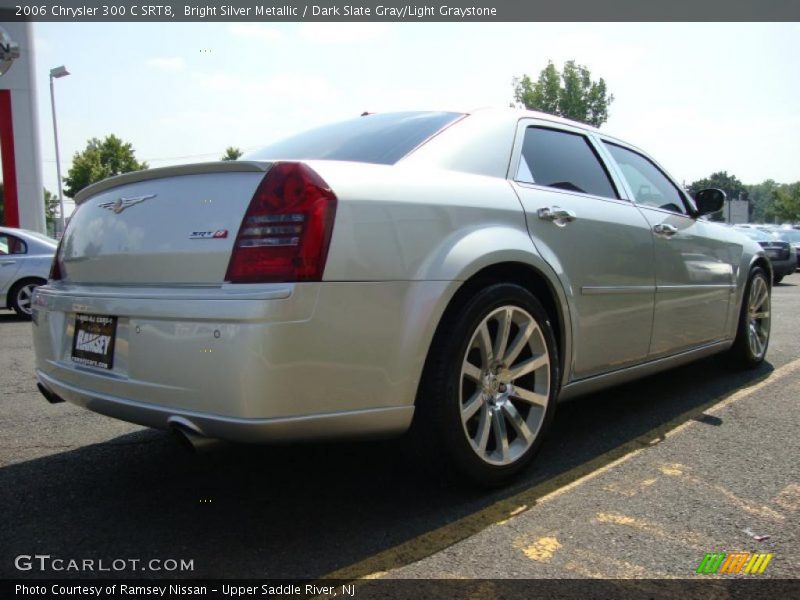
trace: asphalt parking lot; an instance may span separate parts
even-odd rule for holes
[[[733,372],[716,357],[560,406],[553,431],[534,466],[512,488],[491,492],[458,487],[435,480],[408,460],[401,441],[273,447],[225,446],[198,458],[185,452],[169,434],[119,422],[64,404],[50,405],[36,392],[29,324],[0,310],[0,577],[158,576],[216,578],[499,577],[692,577],[706,552],[769,552],[775,556],[762,576],[792,578],[800,561],[800,409],[800,274],[794,274],[773,290],[773,334],[766,364],[754,372]],[[144,572],[134,568],[103,574],[16,570],[15,556],[38,554],[68,559],[192,559],[192,572]]]

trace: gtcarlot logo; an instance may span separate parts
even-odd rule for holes
[[[61,572],[116,572],[135,571],[166,572],[188,572],[194,570],[194,560],[168,558],[164,559],[157,558],[147,559],[132,558],[98,559],[83,558],[79,559],[54,557],[50,555],[20,555],[15,558],[14,564],[16,569],[20,571]]]

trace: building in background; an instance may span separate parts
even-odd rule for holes
[[[38,118],[36,107],[36,85],[34,73],[34,53],[32,25],[28,23],[4,23],[0,28],[0,99],[0,151],[4,192],[5,225],[45,232],[45,219],[43,197],[43,187]]]

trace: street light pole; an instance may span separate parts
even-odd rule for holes
[[[58,184],[58,190],[60,209],[59,229],[62,236],[65,229],[65,214],[60,163],[60,157],[57,128],[54,88],[54,79],[63,77],[70,74],[64,66],[60,66],[50,70],[50,88],[52,115],[56,158],[56,164]]]

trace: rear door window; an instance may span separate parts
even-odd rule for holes
[[[687,214],[683,196],[672,182],[663,174],[661,170],[645,157],[635,152],[612,143],[604,142],[604,144],[619,166],[634,196],[636,203],[681,214]]]
[[[27,245],[20,239],[10,235],[4,234],[0,234],[0,254],[4,254],[8,255],[13,254],[27,254]]]
[[[517,181],[610,198],[620,198],[603,164],[595,152],[586,136],[565,131],[540,127],[527,127],[525,134],[520,163],[516,177]]]

